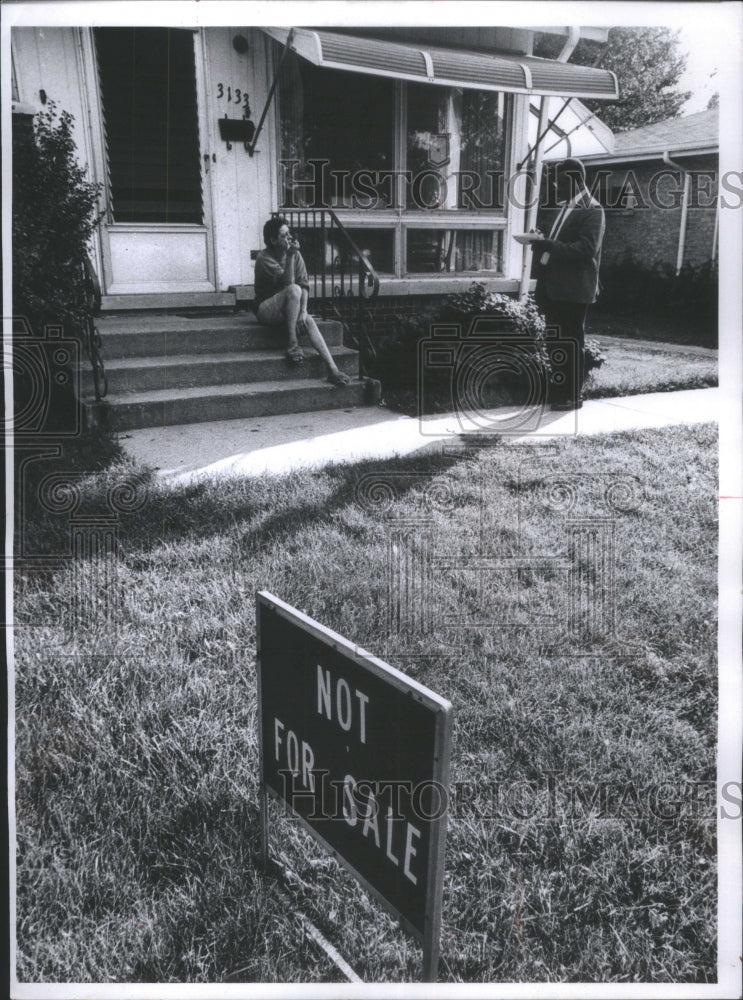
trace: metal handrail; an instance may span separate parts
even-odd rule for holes
[[[93,318],[100,313],[102,300],[100,283],[97,275],[87,254],[83,261],[83,287],[85,298],[85,319],[81,327],[83,345],[92,367],[95,397],[98,402],[107,394],[108,387],[106,374],[100,351],[102,344],[100,333]]]
[[[360,269],[364,271],[364,281],[360,283],[359,293],[362,297],[370,299],[374,298],[378,295],[380,287],[380,280],[375,270],[341,222],[333,210],[327,209],[328,213],[334,225],[359,261]],[[369,291],[363,291],[360,289],[369,287]]]

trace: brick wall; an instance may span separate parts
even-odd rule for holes
[[[633,178],[627,186],[636,189],[647,207],[637,207],[626,210],[607,210],[602,259],[604,265],[619,261],[629,253],[637,263],[649,266],[662,262],[675,268],[679,242],[683,180],[682,173],[669,167],[660,160],[620,165],[614,171],[607,184],[621,184],[630,170]],[[683,165],[697,175],[692,182],[692,196],[688,210],[684,262],[698,267],[711,259],[716,210],[713,202],[717,192],[718,157],[709,155],[683,159]],[[657,200],[670,207],[654,204],[651,195],[654,177]],[[589,187],[595,181],[596,168],[587,170]],[[715,173],[711,180],[699,176],[702,171]]]
[[[378,296],[365,311],[364,328],[370,338],[376,342],[385,337],[392,335],[399,329],[399,317],[410,317],[442,303],[447,296],[442,295],[400,296]],[[352,324],[356,323],[358,315],[358,305],[356,300],[341,306],[342,315]]]

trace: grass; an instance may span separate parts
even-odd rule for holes
[[[662,392],[709,387],[718,385],[718,364],[716,356],[705,356],[691,347],[686,349],[663,350],[663,344],[651,348],[647,343],[634,344],[616,339],[624,336],[627,327],[619,327],[611,338],[602,333],[597,338],[606,357],[604,365],[590,373],[583,394],[585,399],[613,397],[655,392]]]
[[[657,317],[644,318],[639,323],[629,318],[595,314],[589,313],[587,340],[597,340],[605,358],[604,364],[590,373],[583,389],[583,399],[607,398],[639,394],[704,388],[718,385],[718,357],[696,347],[693,340],[683,341],[684,331],[678,324],[671,329],[660,323]],[[395,386],[387,386],[384,393],[390,409],[417,416],[419,403],[417,389]],[[432,392],[427,395],[430,406],[428,412],[446,412],[452,409],[450,377],[441,381],[438,393]],[[509,402],[507,390],[501,400],[496,389],[493,397],[485,406]],[[668,339],[664,342],[652,342],[663,335]]]
[[[697,345],[707,348],[718,348],[717,317],[699,310],[695,312],[681,309],[660,309],[641,311],[629,310],[621,312],[604,307],[599,303],[589,311],[588,326],[593,334],[661,342],[690,346]]]
[[[440,979],[451,982],[710,982],[716,978],[716,855],[714,810],[716,715],[716,435],[709,425],[519,446],[514,444],[266,479],[205,483],[169,490],[152,483],[142,509],[120,516],[115,581],[116,628],[104,627],[93,604],[83,606],[74,632],[64,627],[75,592],[75,566],[63,557],[68,515],[47,513],[27,522],[29,551],[61,554],[59,567],[25,575],[16,593],[17,927],[19,980],[39,982],[331,982],[342,978],[292,916],[297,907],[320,928],[366,981],[400,982],[420,976],[420,953],[337,865],[289,822],[274,815],[273,843],[282,867],[265,874],[258,865],[254,594],[264,588],[398,666],[453,701],[454,727]],[[523,571],[518,600],[512,574],[479,578],[468,566],[473,553],[500,557],[565,552],[564,491],[549,489],[554,473],[575,490],[581,517],[604,515],[605,477],[629,471],[634,499],[615,519],[616,632],[599,624],[578,639],[565,628],[567,594],[556,569]],[[386,630],[389,518],[427,517],[439,552],[461,554],[462,568],[436,574],[432,588],[434,629],[426,636]],[[358,478],[371,471],[397,477],[398,496],[386,516],[358,502]],[[109,469],[82,482],[83,510],[97,510],[117,473]],[[681,804],[678,817],[663,820],[650,809],[652,790],[662,781]],[[491,627],[457,632],[445,624],[452,607],[469,623],[486,620]],[[589,798],[604,782],[611,805],[602,813],[575,796]],[[690,808],[690,781],[706,791],[698,817]],[[554,625],[537,627],[536,614],[554,612]],[[560,772],[550,806],[548,773]],[[492,806],[499,785],[506,805]]]

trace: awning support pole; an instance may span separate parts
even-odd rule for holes
[[[261,132],[268,113],[268,110],[274,95],[285,59],[291,47],[294,36],[294,27],[289,32],[289,33],[267,97],[266,102],[251,143],[246,147],[248,152],[249,156],[253,156],[255,151],[257,142]]]
[[[542,164],[542,146],[540,141],[536,143],[534,153],[533,170],[527,173],[527,191],[525,232],[529,232],[535,227],[540,193]],[[519,289],[519,300],[522,301],[527,297],[530,277],[532,256],[531,249],[528,244],[523,247],[522,268]],[[548,97],[542,96],[540,106],[539,129],[541,133],[548,116]]]
[[[558,140],[545,150],[543,155],[545,155],[561,143],[566,141],[571,134],[596,117],[596,112],[590,114],[588,118],[580,121],[569,131],[561,136]]]
[[[534,151],[534,166],[527,205],[526,218],[526,228],[527,232],[535,227],[538,209],[541,183],[542,160],[543,154],[541,141],[537,140]],[[523,301],[528,295],[532,256],[531,247],[526,243],[523,248],[522,269],[519,287],[519,300]],[[567,62],[580,38],[580,27],[570,26],[565,44],[557,58],[558,62]],[[549,104],[547,96],[541,98],[538,136],[545,130]]]
[[[538,146],[543,140],[569,105],[572,98],[567,98],[555,117],[547,122],[545,129],[538,135],[534,145],[528,149],[526,154],[522,161],[517,166],[517,171],[522,170],[524,166],[532,156]],[[540,123],[541,121],[541,108],[542,104],[540,102]],[[542,103],[546,98],[542,97]]]

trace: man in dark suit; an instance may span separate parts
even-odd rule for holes
[[[533,243],[537,282],[534,299],[544,314],[547,324],[559,328],[561,338],[576,343],[576,368],[564,386],[552,386],[552,409],[566,410],[580,408],[584,369],[585,322],[588,306],[596,300],[598,294],[601,247],[605,229],[604,210],[590,194],[586,186],[584,166],[578,159],[567,159],[556,166],[554,177],[557,199],[562,204],[548,237]]]

